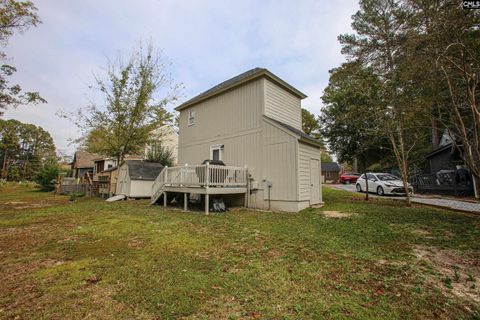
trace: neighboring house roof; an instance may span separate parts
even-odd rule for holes
[[[143,160],[143,156],[139,155],[125,155],[124,158],[124,160]],[[105,157],[97,156],[97,158],[93,159],[94,162],[98,162],[111,160],[113,161],[117,159],[116,157]]]
[[[432,157],[446,150],[448,150],[452,151],[453,149],[453,145],[454,144],[450,143],[449,144],[442,146],[434,150],[425,156],[427,159]]]
[[[308,97],[303,93],[278,77],[265,68],[259,68],[257,67],[232,78],[221,83],[204,92],[185,102],[179,106],[174,109],[178,111],[194,104],[198,103],[211,97],[233,88],[258,78],[265,77],[277,84],[301,99]]]
[[[128,167],[129,176],[131,180],[151,180],[151,181],[155,180],[164,167],[164,166],[159,163],[147,162],[131,160],[124,161]]]
[[[322,171],[337,172],[339,172],[341,169],[338,163],[334,162],[323,162],[322,161],[321,166]]]
[[[73,168],[93,168],[94,166],[94,159],[96,159],[100,157],[100,156],[96,154],[88,153],[89,152],[78,150],[80,151],[76,151],[74,156],[73,163]]]
[[[298,137],[300,141],[302,141],[320,147],[323,145],[322,142],[312,137],[301,130],[289,125],[279,121],[266,116],[262,116],[267,120],[272,122],[292,133]]]

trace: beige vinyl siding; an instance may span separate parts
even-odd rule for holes
[[[262,186],[263,168],[263,147],[262,135],[260,129],[255,130],[241,135],[224,137],[214,140],[210,140],[199,143],[185,145],[179,148],[179,165],[192,164],[200,164],[204,159],[209,159],[210,153],[210,146],[214,145],[223,144],[224,146],[222,153],[223,162],[227,165],[238,166],[242,166],[247,165],[249,174],[259,183],[260,190],[256,191],[254,195],[250,196],[250,207],[260,208],[264,207]]]
[[[129,195],[127,196],[138,198],[147,198],[151,197],[152,193],[152,189],[153,181],[143,180],[132,180],[130,183],[130,190],[128,191]]]
[[[299,181],[298,198],[300,201],[305,200],[310,200],[311,179],[316,179],[320,180],[320,173],[318,177],[310,177],[310,159],[315,159],[320,160],[320,152],[319,148],[304,143],[298,142],[298,169]],[[321,192],[321,184],[320,186],[320,194]],[[320,169],[319,167],[319,172],[321,172]]]
[[[264,112],[266,116],[292,126],[301,130],[301,100],[297,97],[269,80],[265,78],[264,83],[265,88],[264,92],[265,102],[265,108]]]
[[[260,127],[261,123],[261,116],[263,89],[262,80],[258,79],[231,90],[185,109],[180,111],[179,128],[180,132],[179,137],[179,149],[187,144],[191,144],[196,142],[209,140],[232,135],[237,135]],[[192,108],[195,109],[195,117],[193,125],[188,126],[188,113]],[[179,159],[178,163],[181,164],[184,159]]]
[[[297,165],[296,148],[297,139],[290,134],[265,121],[264,120],[263,131],[263,138],[264,170],[264,178],[272,183],[270,200],[297,201],[297,170],[295,169]],[[264,186],[264,199],[268,200],[268,188]]]
[[[226,165],[239,166],[243,166],[247,164],[251,174],[255,174],[261,170],[262,161],[261,140],[261,132],[258,130],[246,134],[228,137],[223,137],[218,139],[205,141],[199,143],[184,145],[179,148],[179,165],[192,164],[199,164],[203,161],[210,158],[210,146],[221,144],[223,145],[222,157],[223,161]]]

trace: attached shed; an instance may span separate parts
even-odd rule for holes
[[[127,160],[119,167],[116,189],[116,194],[120,194],[132,198],[148,198],[152,196],[152,186],[155,179],[157,177],[164,167],[158,163],[145,162],[141,161]]]

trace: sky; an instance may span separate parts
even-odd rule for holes
[[[58,150],[72,154],[76,147],[71,141],[79,137],[80,133],[72,123],[57,116],[58,112],[73,112],[88,105],[94,94],[89,88],[94,82],[94,75],[103,76],[109,61],[121,56],[127,56],[142,42],[151,41],[155,47],[161,49],[165,58],[172,63],[169,70],[176,82],[184,83],[180,103],[225,80],[255,67],[264,67],[309,96],[301,102],[303,107],[318,115],[322,105],[320,98],[324,88],[328,85],[329,70],[341,64],[346,59],[341,55],[337,35],[351,32],[351,17],[358,9],[357,0],[301,0],[293,1],[271,0],[181,0],[88,0],[76,1],[54,0],[35,0],[42,24],[23,33],[13,36],[4,50],[17,70],[11,82],[20,84],[24,90],[39,92],[49,103],[35,106],[21,106],[5,113],[5,118],[11,118],[41,126],[51,133]]]

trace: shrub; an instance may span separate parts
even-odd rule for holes
[[[55,163],[51,163],[44,165],[42,169],[39,171],[35,177],[35,181],[39,184],[42,190],[50,191],[54,189],[55,180],[56,180],[59,174],[59,168],[57,164]]]

